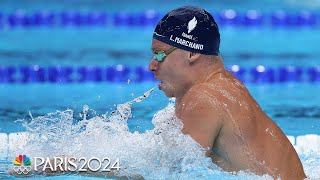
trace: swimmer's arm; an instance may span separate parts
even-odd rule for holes
[[[208,156],[210,152],[215,140],[218,135],[223,124],[221,115],[221,107],[219,107],[219,101],[211,94],[206,93],[203,89],[197,91],[191,89],[188,93],[186,98],[181,102],[185,105],[181,108],[179,117],[183,122],[183,132],[188,134],[204,148],[210,150],[206,152]]]

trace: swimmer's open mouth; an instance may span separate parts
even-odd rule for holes
[[[158,73],[156,72],[155,71],[154,77],[156,80],[160,80],[160,83],[158,85],[159,90],[162,90],[163,82],[159,77]]]
[[[160,79],[159,78],[157,73],[155,73],[154,77],[156,80],[160,80],[160,83],[159,82],[158,87],[161,91],[162,89],[162,87],[163,81]]]

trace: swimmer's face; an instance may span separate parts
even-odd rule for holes
[[[167,97],[179,97],[184,90],[186,85],[187,76],[186,76],[188,64],[184,58],[184,54],[186,51],[180,49],[176,49],[167,56],[166,56],[165,60],[160,62],[152,58],[151,62],[149,66],[149,70],[153,72],[156,79],[161,80],[160,84],[158,86],[160,90],[163,90]],[[173,46],[163,43],[153,38],[151,50],[155,53],[161,51],[167,51],[173,48]]]

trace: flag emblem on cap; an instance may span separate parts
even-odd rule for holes
[[[187,26],[188,32],[189,33],[193,30],[194,30],[197,24],[197,21],[195,17],[193,17],[193,19],[188,22],[188,28]]]

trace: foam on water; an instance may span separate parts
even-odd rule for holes
[[[130,105],[140,101],[149,96],[153,89],[151,89],[141,96],[127,103],[117,105],[117,109],[110,114],[98,115],[90,119],[85,118],[89,110],[89,106],[84,106],[82,117],[82,121],[74,124],[73,114],[73,110],[60,111],[33,118],[29,121],[23,121],[28,133],[28,140],[25,146],[16,149],[10,152],[9,157],[11,160],[18,154],[26,154],[31,157],[52,157],[57,156],[82,157],[99,157],[97,158],[109,157],[113,161],[119,157],[121,169],[117,174],[121,176],[127,176],[140,175],[147,179],[240,179],[272,179],[269,175],[259,176],[246,172],[240,172],[236,174],[229,173],[222,171],[219,167],[212,163],[211,159],[205,156],[205,152],[203,148],[189,136],[181,133],[182,123],[174,114],[174,108],[171,104],[156,113],[152,120],[155,128],[142,133],[135,132],[131,133],[128,127],[127,121],[131,116],[131,109]],[[312,155],[303,161],[307,174],[314,178],[319,178],[318,172],[319,162],[319,155]]]

